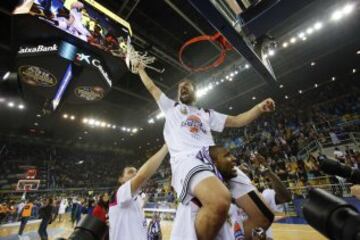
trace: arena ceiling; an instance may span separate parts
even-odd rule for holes
[[[350,15],[336,21],[330,21],[332,13],[352,1],[317,0],[291,17],[282,24],[272,29],[269,34],[276,39],[279,45],[275,53],[270,59],[279,85],[269,86],[250,68],[241,72],[231,82],[217,86],[198,101],[200,105],[230,114],[235,114],[245,110],[261,99],[269,96],[275,98],[279,103],[286,101],[285,96],[296,97],[300,90],[305,91],[314,87],[315,83],[329,82],[333,76],[338,80],[351,76],[358,75],[360,64],[360,7],[358,3]],[[156,147],[162,142],[162,132],[163,120],[155,120],[154,124],[147,123],[150,118],[156,119],[158,109],[150,95],[146,91],[138,76],[128,72],[122,78],[117,80],[108,96],[102,101],[95,104],[81,105],[73,105],[65,104],[58,113],[45,115],[41,111],[41,106],[28,106],[22,111],[0,107],[0,132],[6,134],[26,134],[56,140],[60,143],[73,144],[81,142],[86,143],[97,143],[137,152]],[[162,75],[149,70],[149,73],[163,91],[173,98],[176,94],[176,83],[183,78],[191,78],[201,87],[206,86],[215,75],[219,79],[231,71],[234,65],[245,65],[246,61],[234,52],[229,53],[223,65],[205,73],[191,73],[178,62],[178,50],[185,41],[199,35],[216,33],[202,16],[197,13],[186,0],[161,0],[151,1],[139,0],[129,1],[99,0],[99,2],[130,22],[134,33],[133,41],[137,49],[145,50],[157,57],[156,66],[167,69]],[[218,51],[212,44],[201,44],[189,51],[187,57],[198,63],[203,63],[217,56]],[[93,129],[84,125],[80,120],[85,117],[94,117],[115,124],[119,129]],[[9,66],[8,55],[12,41],[3,39],[1,46],[0,70],[4,73]],[[297,37],[300,32],[306,32],[309,27],[313,27],[316,22],[322,22],[324,27],[307,35],[305,42]],[[121,130],[122,126],[137,128],[138,132],[132,135]],[[65,114],[77,116],[74,121],[61,117]],[[289,42],[293,36],[300,40],[293,44]],[[284,41],[290,44],[287,48],[283,47]],[[353,74],[353,69],[357,69],[357,73]]]

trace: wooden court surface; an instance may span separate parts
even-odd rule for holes
[[[309,225],[295,224],[273,224],[273,232],[275,240],[322,240],[327,239],[313,229]],[[48,226],[48,230],[55,228],[62,228],[61,234],[56,234],[56,236],[52,236],[48,239],[52,240],[59,237],[68,237],[72,231],[72,227],[68,220],[61,223],[56,222]],[[172,226],[172,222],[168,221],[161,221],[163,236],[163,240],[169,240]],[[17,234],[18,226],[14,227],[0,227],[0,240],[7,236]],[[24,234],[26,237],[26,232],[32,231],[37,233],[39,223],[27,225]],[[40,238],[31,238],[36,240]]]

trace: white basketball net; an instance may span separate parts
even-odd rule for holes
[[[130,40],[128,40],[127,45],[127,51],[125,61],[127,66],[132,73],[137,74],[139,69],[142,68],[147,68],[157,71],[155,72],[163,73],[165,69],[159,69],[149,65],[155,62],[156,58],[152,56],[149,56],[147,52],[143,53],[141,53],[135,50],[133,46],[131,45]]]

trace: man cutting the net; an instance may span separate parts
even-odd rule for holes
[[[190,80],[183,80],[178,85],[178,97],[177,101],[168,98],[154,83],[144,70],[144,67],[140,63],[137,71],[143,83],[150,93],[154,98],[165,116],[164,136],[171,156],[170,161],[172,173],[172,185],[177,193],[179,200],[184,203],[195,197],[200,201],[202,206],[196,217],[195,224],[197,238],[200,240],[207,239],[205,240],[214,239],[217,233],[225,221],[231,201],[231,195],[221,180],[221,175],[214,166],[213,163],[208,161],[209,147],[214,145],[214,142],[211,131],[222,132],[225,127],[241,127],[250,123],[259,117],[262,113],[274,111],[275,107],[274,101],[269,98],[258,104],[246,112],[233,116],[222,114],[215,111],[201,108],[195,106],[195,87]]]

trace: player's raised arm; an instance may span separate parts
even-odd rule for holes
[[[246,125],[257,119],[261,114],[267,112],[271,112],[275,110],[275,102],[270,98],[268,98],[263,101],[252,108],[246,112],[240,114],[236,116],[228,116],[225,122],[225,127],[241,127]]]
[[[143,83],[147,89],[157,102],[158,102],[162,93],[162,91],[157,87],[153,81],[148,75],[143,67],[140,67],[138,72],[141,79]]]
[[[168,149],[166,144],[164,144],[162,148],[157,152],[149,159],[142,166],[131,181],[131,192],[133,193],[137,191],[143,183],[151,177],[159,167],[166,156],[168,152]]]

